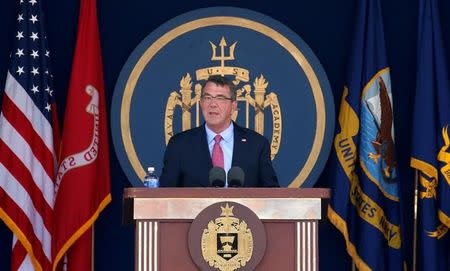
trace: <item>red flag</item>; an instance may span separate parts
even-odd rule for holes
[[[55,145],[59,144],[55,102],[50,67],[50,54],[48,50],[47,37],[44,27],[44,18],[41,3],[34,1],[20,1],[14,43],[3,96],[2,111],[0,115],[0,217],[12,231],[14,235],[12,248],[11,270],[50,270],[52,265],[52,222],[54,202],[54,187],[57,151]]]
[[[54,256],[53,271],[57,268],[67,253],[69,271],[85,271],[91,269],[91,261],[90,257],[92,246],[90,233],[92,226],[99,214],[111,200],[110,189],[109,156],[107,129],[107,123],[101,52],[97,20],[96,0],[81,0],[79,17],[77,41],[74,56],[70,83],[65,113],[64,126],[61,149],[60,164],[57,174],[56,188],[57,192],[54,213],[54,227],[53,248]]]

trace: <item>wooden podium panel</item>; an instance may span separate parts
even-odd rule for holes
[[[124,222],[136,224],[135,245],[135,270],[164,270],[181,270],[185,271],[198,270],[191,258],[188,246],[188,234],[191,223],[196,216],[206,207],[217,202],[228,201],[237,202],[251,209],[262,221],[266,232],[267,241],[265,254],[256,270],[314,270],[318,270],[318,222],[321,218],[321,199],[329,197],[329,189],[257,188],[234,188],[230,189],[202,188],[127,188],[124,192]]]

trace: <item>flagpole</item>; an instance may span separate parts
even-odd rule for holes
[[[92,241],[91,250],[92,255],[91,266],[91,270],[94,271],[94,267],[95,263],[94,264],[95,259],[94,254],[95,256],[95,250],[94,243],[95,245],[94,239],[95,241],[95,237],[94,232],[95,234],[94,227],[95,223],[93,223],[91,228],[92,234],[91,243]]]
[[[419,171],[415,170],[414,195],[414,217],[413,236],[413,256],[412,271],[416,271],[417,248],[417,238],[418,222],[417,217],[418,219],[418,178],[419,180],[418,172]]]

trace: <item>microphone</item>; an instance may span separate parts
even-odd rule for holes
[[[211,186],[214,187],[224,187],[225,185],[226,174],[223,168],[219,167],[214,167],[210,169],[209,174],[209,181]]]
[[[229,187],[241,187],[244,185],[245,175],[245,174],[242,168],[236,166],[229,169],[227,177]]]

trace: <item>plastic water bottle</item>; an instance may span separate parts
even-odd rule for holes
[[[158,177],[155,172],[155,168],[153,167],[148,167],[147,173],[144,179],[144,185],[145,187],[154,188],[159,187],[159,181]]]

